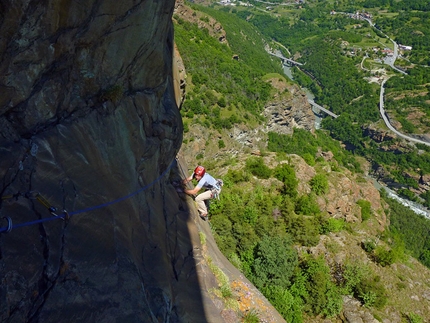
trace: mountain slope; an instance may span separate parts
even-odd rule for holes
[[[181,112],[187,125],[182,150],[189,165],[204,164],[212,175],[223,176],[226,184],[220,201],[212,204],[210,221],[215,233],[215,240],[222,252],[257,285],[261,276],[254,269],[265,259],[261,257],[264,236],[289,235],[298,256],[297,272],[303,274],[291,277],[292,287],[284,290],[284,296],[271,294],[270,286],[263,286],[264,293],[289,322],[400,322],[413,319],[426,321],[430,314],[428,310],[429,270],[407,254],[402,244],[388,230],[390,210],[368,178],[364,176],[370,169],[370,165],[363,159],[356,159],[341,151],[340,145],[332,143],[324,132],[318,131],[312,136],[296,133],[290,137],[281,137],[280,141],[296,143],[296,151],[276,154],[268,153],[268,130],[288,134],[296,127],[313,131],[311,118],[301,125],[296,121],[311,111],[309,105],[299,99],[305,97],[297,87],[285,80],[282,75],[264,78],[272,84],[271,96],[265,104],[263,113],[270,118],[259,125],[244,121],[226,129],[220,129],[202,122],[199,114],[191,116]],[[198,11],[198,7],[194,7],[196,13],[189,9],[188,14],[183,16],[177,12],[178,17],[198,24],[200,29],[207,29],[209,35],[214,34],[211,26],[217,25],[219,30],[223,30],[222,44],[229,43],[229,26],[225,24],[220,25],[209,17],[210,25],[201,22],[205,14]],[[285,188],[286,184],[275,177],[278,167],[286,163],[293,168],[298,183],[295,197],[290,197],[284,192],[294,193]],[[321,194],[315,194],[315,175],[320,179],[327,178],[327,189]],[[279,120],[280,115],[291,108],[295,111],[293,119]],[[187,87],[193,89],[193,71],[199,70],[197,65],[187,75]],[[313,201],[317,204],[317,211],[312,204],[305,209],[302,201]],[[309,279],[314,273],[309,268],[318,268],[319,279]],[[294,308],[301,300],[301,320]],[[267,178],[262,175],[266,166],[273,174]],[[305,277],[307,286],[299,286],[301,277]],[[302,294],[296,297],[297,288],[307,289],[308,294],[301,289]],[[333,294],[325,298],[322,293]],[[212,89],[208,82],[206,89]],[[271,109],[278,105],[278,111]],[[244,34],[243,39],[250,39]],[[208,45],[206,51],[212,50]]]

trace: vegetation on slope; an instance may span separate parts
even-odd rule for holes
[[[337,173],[341,177],[345,167],[354,172],[360,172],[360,165],[351,153],[344,151],[338,142],[331,139],[322,131],[317,131],[315,136],[299,129],[291,136],[284,136],[274,133],[268,134],[268,149],[277,152],[277,156],[252,156],[243,160],[233,157],[225,161],[206,160],[202,162],[212,171],[216,167],[228,169],[221,199],[211,204],[211,225],[219,248],[267,297],[288,322],[316,321],[318,317],[337,317],[342,309],[342,296],[355,297],[377,317],[384,318],[384,310],[395,291],[385,289],[384,270],[393,264],[407,261],[408,250],[425,261],[428,250],[427,244],[415,245],[395,230],[403,231],[404,224],[400,220],[395,229],[381,237],[384,241],[365,235],[357,238],[363,248],[350,254],[357,256],[362,254],[367,258],[356,261],[353,256],[340,263],[327,263],[328,258],[309,251],[322,247],[331,258],[342,249],[332,236],[352,237],[356,232],[377,226],[377,210],[372,210],[369,201],[362,199],[357,200],[358,223],[350,223],[341,218],[336,220],[320,208],[319,199],[325,199],[330,182]],[[232,60],[232,55],[237,54],[239,49],[233,50],[233,46],[248,48],[246,44],[240,44],[261,36],[248,37],[245,27],[238,27],[238,20],[223,12],[205,11],[222,18],[229,42],[229,46],[210,40],[209,35],[202,27],[182,21],[177,17],[177,35],[178,45],[190,77],[189,83],[191,90],[186,102],[197,98],[205,108],[191,114],[192,108],[186,103],[183,111],[184,121],[189,124],[201,123],[208,128],[227,129],[237,122],[231,122],[228,127],[217,126],[217,115],[212,112],[219,107],[221,120],[229,111],[235,114],[243,125],[253,127],[252,123],[257,117],[271,94],[255,96],[248,88],[254,85],[252,81],[240,83],[239,76],[257,82],[264,79],[264,74],[277,71],[279,67],[275,65],[271,71],[269,63],[254,65],[251,52],[240,53],[240,61]],[[361,148],[363,139],[357,120],[371,120],[373,110],[369,109],[355,116],[352,110],[342,115],[332,128],[344,123],[344,136],[350,136],[349,142]],[[346,72],[355,77],[354,61],[338,56],[335,49],[338,44],[334,37],[316,37],[317,43],[308,42],[311,54],[312,46],[330,44],[322,53],[343,63],[338,79]],[[294,165],[287,154],[298,154],[317,172],[308,183],[309,193],[297,189],[299,184]],[[358,80],[357,88],[345,88],[345,96],[351,95],[347,103],[359,95],[353,91],[375,91],[365,83]],[[323,98],[324,89],[323,82],[328,87],[339,86],[335,79],[329,77],[314,85]],[[200,95],[209,91],[225,100],[225,107]],[[319,150],[334,152],[333,161],[329,162],[315,156]],[[403,308],[405,317],[419,320],[421,315],[411,312],[414,307]],[[314,74],[323,72],[316,67],[326,61],[314,59]],[[234,79],[227,93],[219,85]],[[229,36],[231,31],[240,36],[232,43]],[[210,76],[203,82],[198,78],[206,74]],[[402,284],[400,277],[393,279],[398,285]],[[223,68],[234,64],[240,68]],[[330,100],[330,92],[326,91],[326,98]],[[249,100],[256,101],[248,107]],[[194,84],[196,74],[198,87]],[[400,309],[403,304],[395,303]],[[207,145],[215,144],[208,140]],[[359,103],[365,106],[364,100]]]
[[[232,125],[255,120],[262,120],[260,114],[270,95],[271,85],[262,79],[269,72],[281,72],[279,65],[274,63],[265,53],[262,37],[249,25],[229,15],[220,13],[218,19],[223,18],[233,31],[228,34],[228,43],[222,43],[217,39],[209,35],[208,28],[199,28],[198,22],[190,22],[178,17],[175,29],[175,39],[183,57],[187,70],[191,78],[190,86],[187,92],[187,98],[182,108],[181,112],[186,123],[190,122],[194,119],[208,128],[212,127],[216,129],[230,129]],[[200,21],[209,22],[209,16],[202,15]]]
[[[330,2],[308,2],[299,10],[295,8],[285,12],[282,6],[278,6],[272,11],[265,11],[263,3],[253,2],[257,9],[248,7],[229,9],[231,13],[257,27],[265,36],[283,44],[301,62],[307,64],[299,68],[295,67],[294,77],[302,85],[312,90],[316,101],[342,117],[336,119],[326,118],[322,124],[324,128],[329,130],[332,137],[345,143],[347,148],[371,161],[374,169],[385,168],[387,175],[383,180],[398,190],[404,197],[414,200],[421,200],[416,196],[419,176],[430,174],[428,163],[430,156],[427,152],[402,146],[400,156],[397,149],[386,149],[391,146],[398,147],[399,142],[386,142],[380,143],[367,136],[366,130],[369,125],[378,123],[379,118],[379,85],[369,83],[364,79],[372,76],[369,71],[360,67],[361,63],[370,60],[374,63],[384,56],[380,54],[375,54],[374,48],[392,48],[392,43],[380,30],[372,28],[364,21],[350,19],[344,14],[329,14],[333,10],[354,13],[365,9],[374,15],[378,26],[400,43],[414,45],[411,54],[403,53],[410,61],[425,64],[428,58],[430,20],[426,19],[428,7],[422,1],[412,4],[407,1],[359,1],[352,3],[348,1],[338,1],[335,6]],[[429,113],[428,68],[410,65],[409,75],[405,77],[394,77],[387,82],[387,108],[399,122],[406,133],[427,133],[430,128],[428,120]],[[428,204],[427,194],[421,194],[426,200],[420,202]],[[411,10],[423,10],[418,13]]]

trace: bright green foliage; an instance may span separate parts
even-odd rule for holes
[[[404,246],[402,245],[400,246],[396,246],[390,249],[385,248],[387,247],[382,246],[378,246],[375,250],[375,258],[378,263],[382,266],[388,266],[400,260],[404,257]]]
[[[308,165],[313,166],[315,165],[315,160],[314,156],[309,153],[304,153],[302,157],[306,162]]]
[[[423,318],[419,315],[414,313],[409,313],[407,316],[408,322],[411,323],[422,323],[424,322]]]
[[[324,258],[315,258],[309,257],[301,263],[301,267],[304,272],[307,279],[306,286],[307,292],[305,309],[310,313],[316,315],[321,313],[329,317],[335,316],[340,313],[342,306],[341,294],[339,288],[332,282],[329,268],[325,263]]]
[[[387,297],[384,285],[380,280],[380,276],[374,276],[370,268],[361,264],[347,264],[341,268],[342,276],[342,280],[340,284],[345,294],[351,294],[358,298],[366,307],[372,307],[381,308],[387,303]]]
[[[310,184],[312,191],[315,192],[316,195],[322,195],[328,192],[329,185],[327,176],[324,174],[317,174],[311,179]]]
[[[370,276],[370,269],[360,264],[346,263],[342,268],[342,281],[340,285],[343,289],[345,294],[351,295],[355,292],[356,287],[361,281],[364,278]]]
[[[362,221],[364,221],[368,220],[371,216],[371,206],[370,202],[366,200],[361,199],[356,202],[360,207],[361,209],[361,217]]]
[[[194,88],[188,92],[187,98],[182,107],[181,114],[189,118],[204,117],[206,122],[202,122],[206,126],[211,126],[217,129],[230,128],[235,124],[242,122],[241,116],[248,112],[258,119],[263,108],[270,95],[271,85],[263,80],[264,75],[275,71],[281,73],[280,66],[271,59],[264,50],[263,40],[249,24],[222,12],[202,7],[195,7],[199,10],[206,10],[210,15],[214,15],[222,24],[229,36],[229,46],[220,43],[218,39],[210,35],[208,29],[199,27],[197,23],[191,23],[178,18],[175,27],[175,39]],[[256,46],[247,40],[248,37],[262,46]],[[230,111],[234,109],[235,113],[223,112],[226,108]],[[232,59],[233,55],[239,55],[239,60]],[[238,29],[242,32],[236,35]],[[204,20],[208,19],[207,15]],[[244,39],[243,35],[247,35]]]
[[[287,231],[293,238],[295,242],[305,246],[314,246],[318,244],[319,240],[320,225],[318,220],[316,217],[312,217],[299,215],[291,215],[285,218]]]
[[[223,140],[219,140],[218,143],[218,148],[221,149],[226,147],[226,146]]]
[[[341,231],[345,229],[346,225],[345,221],[342,219],[341,219],[330,218],[322,222],[321,229],[321,233],[323,234],[327,234],[331,232],[337,232]]]
[[[259,242],[255,250],[255,256],[252,271],[252,280],[257,288],[261,289],[270,285],[275,285],[283,288],[288,288],[291,284],[291,278],[298,263],[297,251],[293,248],[289,239],[276,236],[273,237],[265,236]]]
[[[277,285],[271,285],[263,289],[263,293],[280,314],[285,318],[287,322],[299,323],[303,322],[302,311],[303,304],[302,300],[298,297],[294,297],[289,290]]]
[[[242,318],[242,323],[259,323],[260,321],[258,313],[258,311],[251,309],[251,310],[245,313]]]
[[[292,136],[270,132],[269,133],[268,150],[276,152],[281,152],[289,154],[296,154],[302,157],[306,160],[307,156],[315,156],[320,148],[323,151],[330,151],[334,154],[334,159],[341,165],[353,171],[360,172],[360,166],[353,155],[341,147],[338,141],[335,141],[322,130],[317,130],[314,135],[307,131],[302,129],[295,128]]]
[[[430,268],[430,238],[429,234],[430,230],[430,221],[422,216],[417,214],[393,199],[390,199],[382,195],[387,203],[390,205],[390,232],[397,235],[397,238],[404,241],[404,248],[411,252],[412,256],[416,257],[425,265]]]
[[[243,219],[244,221],[253,226],[256,224],[259,216],[259,211],[255,205],[254,203],[249,203],[249,204],[245,206],[244,214]]]
[[[275,178],[276,178],[284,183],[283,192],[283,193],[292,197],[295,197],[297,194],[298,180],[297,180],[295,171],[293,167],[289,165],[284,163],[275,168],[274,173]]]
[[[247,159],[246,164],[245,170],[251,173],[259,178],[266,179],[270,178],[271,174],[272,174],[272,170],[264,164],[264,159],[261,157],[251,157]]]
[[[365,251],[369,253],[374,253],[372,252],[376,249],[377,243],[372,239],[368,239],[362,242],[362,246]]]
[[[318,204],[316,203],[316,199],[315,195],[311,193],[311,194],[307,195],[303,195],[299,197],[296,203],[295,209],[296,213],[306,215],[316,215],[320,213],[320,210]]]
[[[250,180],[250,174],[245,172],[241,170],[235,170],[229,169],[226,176],[225,175],[225,180],[229,180],[233,183],[246,182]]]
[[[383,284],[380,280],[379,276],[370,277],[366,276],[356,285],[355,292],[355,296],[359,298],[362,302],[364,306],[369,307],[381,308],[385,305],[387,301],[387,297],[385,288]]]

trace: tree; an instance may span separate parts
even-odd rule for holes
[[[318,195],[322,195],[326,193],[327,193],[329,187],[328,182],[327,176],[324,174],[317,174],[311,179],[310,184],[313,192]]]
[[[298,264],[298,258],[297,251],[292,247],[291,240],[285,237],[273,236],[265,236],[256,246],[254,259],[255,259],[252,270],[253,281],[257,288],[261,289],[269,285],[275,285],[284,288],[290,287],[291,278]]]
[[[297,192],[298,182],[295,171],[293,167],[287,164],[281,164],[275,169],[274,174],[275,178],[283,182],[284,186],[283,189],[283,193],[292,197],[293,197],[297,196]]]

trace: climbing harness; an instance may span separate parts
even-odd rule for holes
[[[71,212],[70,213],[65,210],[61,211],[63,213],[57,214],[57,208],[51,206],[47,200],[43,198],[40,194],[37,195],[33,193],[32,197],[37,200],[49,210],[53,215],[52,217],[44,218],[28,222],[21,223],[13,225],[10,217],[4,217],[8,222],[8,227],[0,227],[0,233],[10,232],[13,229],[42,223],[54,220],[60,218],[67,221],[74,215],[85,213],[98,209],[106,207],[123,201],[148,189],[160,180],[173,166],[176,162],[175,158],[170,165],[152,182],[129,194],[120,198],[102,204]],[[52,211],[48,208],[53,208]]]

